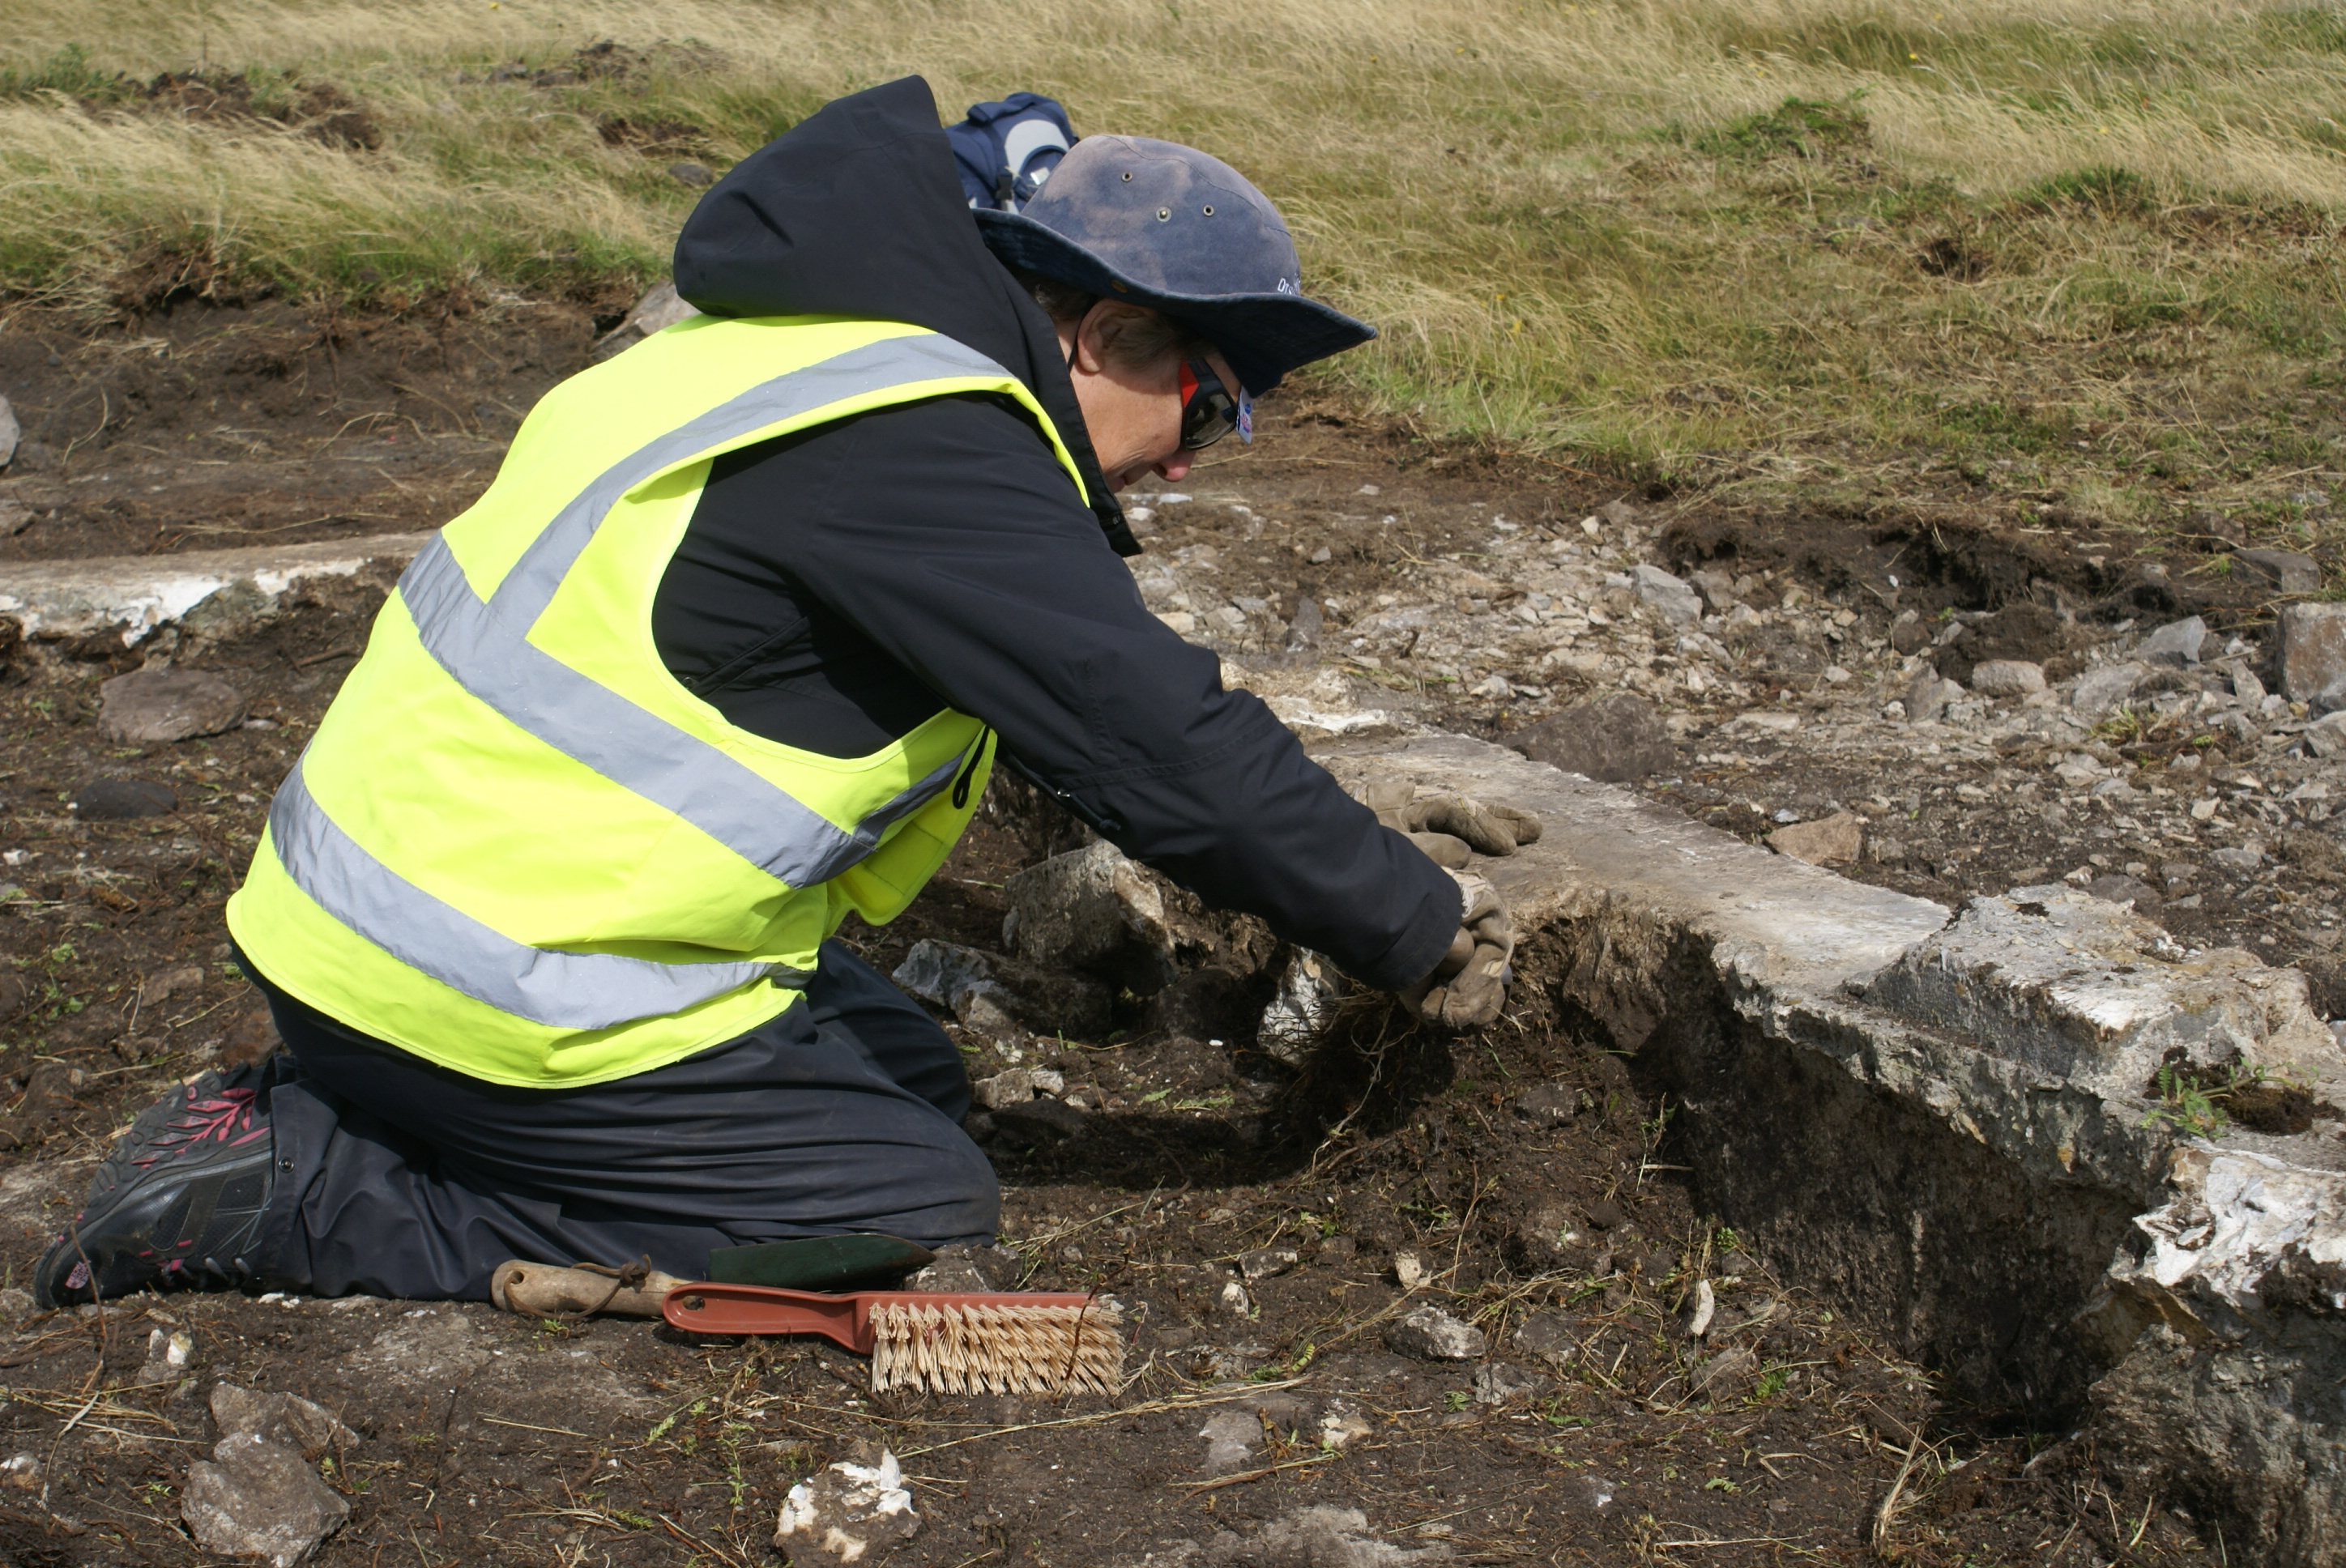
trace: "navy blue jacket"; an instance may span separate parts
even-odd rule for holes
[[[1052,323],[979,239],[926,83],[911,77],[835,101],[727,173],[681,229],[674,262],[679,294],[716,315],[827,313],[925,326],[989,355],[1025,382],[1076,456],[1095,501],[1086,511],[1034,420],[1006,399],[958,396],[878,411],[720,459],[655,599],[655,642],[670,671],[741,728],[831,756],[868,754],[949,705],[994,727],[1005,758],[1114,843],[1219,907],[1258,913],[1282,937],[1325,952],[1368,983],[1399,989],[1428,974],[1455,932],[1460,899],[1449,877],[1341,790],[1255,696],[1222,687],[1217,657],[1186,643],[1149,614],[1119,555],[1138,552],[1092,454]]]

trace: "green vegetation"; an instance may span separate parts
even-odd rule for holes
[[[2198,1067],[2188,1062],[2165,1064],[2159,1068],[2153,1086],[2158,1101],[2144,1119],[2144,1126],[2163,1124],[2186,1135],[2212,1139],[2222,1135],[2233,1119],[2226,1104],[2255,1092],[2274,1089],[2304,1093],[2310,1084],[2291,1068],[2276,1069],[2235,1061],[2212,1067]]]
[[[1063,97],[1079,124],[1187,139],[1228,156],[1283,204],[1300,235],[1310,284],[1382,324],[1382,341],[1311,377],[1433,436],[1479,438],[1583,470],[1678,483],[1904,494],[1930,488],[2149,524],[2212,506],[2306,530],[2289,496],[2342,470],[2339,361],[2346,344],[2346,7],[2182,0],[1996,0],[1960,8],[1906,0],[1527,0],[1501,5],[1321,0],[1236,12],[1140,0],[860,0],[855,4],[501,0],[21,1],[0,64],[0,293],[104,315],[183,295],[280,294],[362,312],[493,304],[517,290],[566,296],[607,315],[659,272],[694,191],[668,172],[687,158],[720,169],[839,93],[919,70],[947,110],[1023,86]]]

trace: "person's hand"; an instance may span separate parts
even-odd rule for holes
[[[1369,785],[1360,796],[1382,824],[1406,835],[1439,864],[1453,870],[1464,869],[1469,850],[1494,857],[1511,855],[1522,845],[1537,841],[1542,827],[1535,815],[1509,805],[1485,802],[1464,795],[1433,791],[1422,792],[1405,780],[1384,780]]]
[[[1402,813],[1406,831],[1443,833],[1465,841],[1475,851],[1494,857],[1513,855],[1519,846],[1537,841],[1542,827],[1535,815],[1506,804],[1484,802],[1464,795],[1434,794],[1414,798]]]
[[[1454,1029],[1480,1028],[1496,1021],[1504,1004],[1515,940],[1511,919],[1496,891],[1482,877],[1452,871],[1463,893],[1459,928],[1442,961],[1422,983],[1400,993],[1402,1003],[1423,1020]]]

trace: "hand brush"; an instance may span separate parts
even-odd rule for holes
[[[674,1328],[699,1334],[818,1334],[855,1353],[871,1356],[873,1390],[904,1388],[959,1393],[1020,1394],[1088,1391],[1111,1394],[1119,1388],[1123,1350],[1120,1311],[1111,1300],[1077,1293],[966,1293],[872,1291],[831,1294],[717,1282],[681,1285],[665,1296],[662,1316]]]

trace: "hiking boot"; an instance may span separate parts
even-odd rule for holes
[[[274,1145],[259,1071],[242,1068],[227,1078],[209,1071],[140,1115],[99,1166],[83,1207],[38,1264],[34,1282],[36,1300],[44,1308],[117,1297],[148,1287],[162,1288],[240,1284],[256,1273],[251,1255],[274,1179]]]

